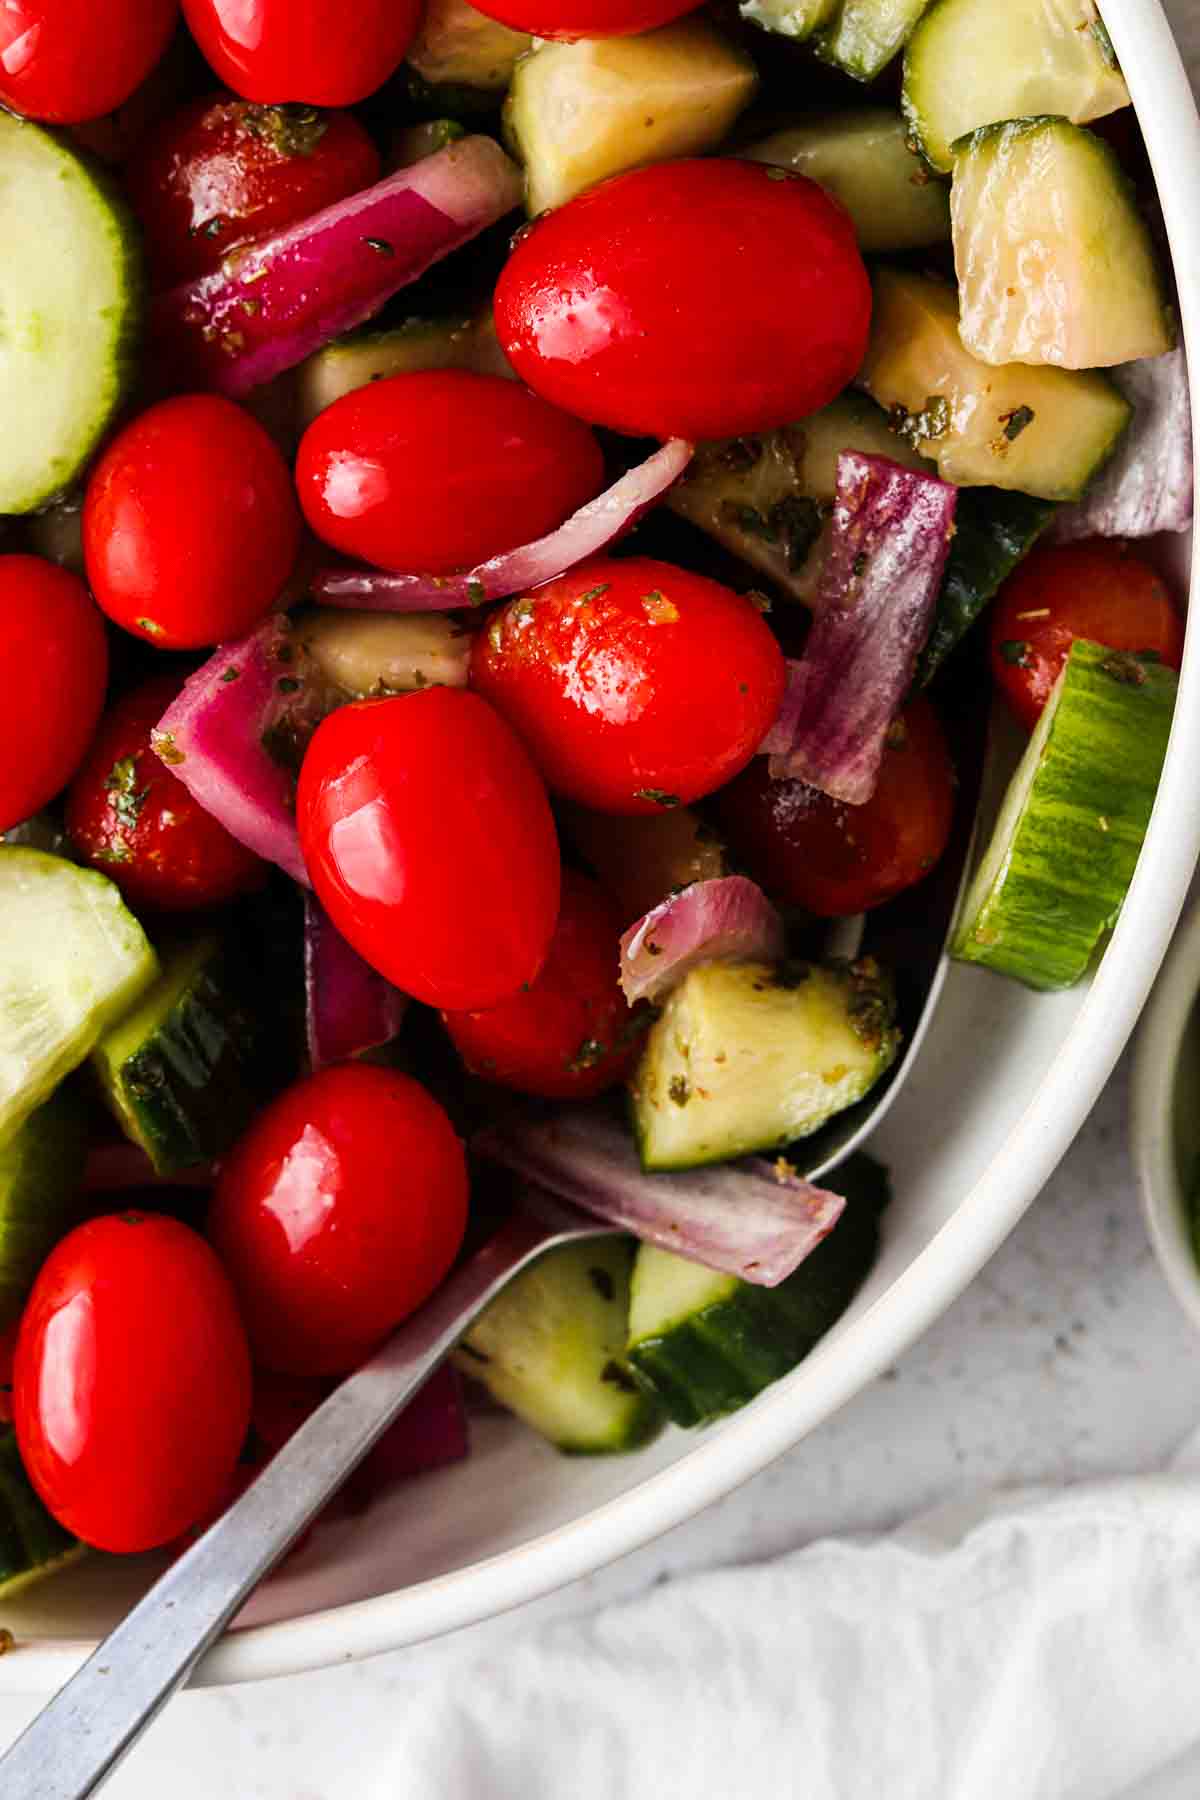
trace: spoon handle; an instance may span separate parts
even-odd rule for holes
[[[512,1277],[557,1241],[594,1233],[564,1227],[564,1219],[544,1220],[519,1211],[371,1360],[342,1383],[300,1428],[232,1507],[165,1573],[27,1728],[0,1763],[0,1791],[6,1800],[82,1800],[97,1792],[261,1580],[308,1525],[489,1301]]]

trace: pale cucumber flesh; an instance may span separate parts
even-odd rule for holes
[[[840,7],[831,22],[815,36],[813,41],[818,55],[855,79],[864,82],[874,81],[901,51],[930,0],[841,0]]]
[[[790,169],[810,178],[831,192],[849,211],[861,249],[868,252],[914,249],[947,241],[950,236],[949,190],[944,182],[931,175],[910,144],[908,129],[898,113],[886,108],[866,108],[815,118],[778,131],[743,152],[749,158]]]

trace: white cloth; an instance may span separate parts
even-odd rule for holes
[[[402,1723],[396,1760],[368,1800],[791,1800],[1185,1800],[1200,1796],[1200,1474],[1183,1472],[1056,1491],[1032,1490],[938,1512],[876,1541],[825,1541],[776,1562],[689,1578],[594,1618],[553,1625],[486,1662],[456,1666]]]

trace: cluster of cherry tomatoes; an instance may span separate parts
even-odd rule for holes
[[[86,582],[32,555],[0,556],[1,667],[13,753],[0,758],[0,830],[19,823],[64,791],[71,844],[148,916],[217,908],[263,884],[267,869],[198,805],[151,748],[151,732],[182,684],[178,665],[107,705],[110,623],[161,652],[194,652],[246,634],[282,602],[308,534],[335,550],[389,569],[447,575],[546,534],[605,486],[605,460],[593,426],[646,437],[720,438],[794,422],[834,398],[856,375],[869,331],[870,288],[847,217],[817,186],[756,164],[714,160],[670,163],[607,182],[536,224],[515,246],[494,296],[498,338],[520,381],[449,371],[395,377],[344,397],[311,424],[292,469],[263,424],[226,398],[192,393],[161,399],[124,423],[92,469],[82,513]],[[365,960],[438,1012],[466,1067],[495,1083],[550,1098],[593,1096],[625,1078],[637,1045],[617,979],[617,937],[628,921],[596,881],[562,864],[552,800],[631,818],[705,801],[738,857],[778,901],[833,916],[877,904],[921,878],[945,846],[952,807],[953,768],[932,706],[909,706],[869,805],[846,808],[794,782],[771,783],[757,749],[777,713],[786,675],[780,644],[753,598],[671,564],[627,554],[598,558],[492,612],[476,630],[467,692],[442,688],[337,708],[315,731],[298,778],[297,820],[308,872],[332,920]],[[57,1516],[91,1543],[131,1551],[177,1537],[225,1495],[252,1413],[252,1366],[308,1380],[350,1370],[439,1284],[459,1252],[467,1216],[464,1150],[442,1108],[411,1078],[353,1063],[303,1079],[267,1108],[220,1172],[204,1237],[169,1219],[137,1211],[95,1221],[64,1240],[39,1277],[15,1350],[16,1423],[32,1475]],[[150,130],[124,174],[158,288],[201,276],[239,246],[372,183],[381,165],[373,140],[352,113],[334,110],[301,156],[262,121],[261,103],[353,106],[391,77],[418,26],[418,0],[361,0],[348,26],[343,0],[182,0],[187,27],[228,93],[194,103]],[[1085,547],[1031,557],[995,612],[996,677],[1020,717],[1032,724],[1075,634],[1179,660],[1180,621],[1150,569]],[[156,64],[176,23],[176,0],[9,0],[0,11],[0,100],[33,118],[67,125],[119,107]],[[690,0],[491,0],[483,10],[541,36],[645,30],[689,10]]]

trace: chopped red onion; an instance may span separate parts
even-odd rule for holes
[[[399,612],[439,611],[482,604],[538,587],[603,549],[632,528],[648,508],[657,502],[686,468],[694,448],[686,441],[674,438],[544,538],[492,558],[463,574],[443,577],[360,568],[330,568],[317,573],[312,592],[330,606]]]
[[[604,1109],[570,1106],[547,1116],[516,1114],[478,1134],[472,1146],[478,1153],[645,1241],[756,1285],[774,1287],[790,1275],[832,1230],[846,1205],[842,1197],[800,1179],[782,1157],[776,1164],[761,1159],[697,1169],[684,1174],[647,1174],[641,1169],[633,1142]]]
[[[305,895],[305,925],[304,942],[307,1042],[312,1069],[318,1069],[388,1043],[399,1033],[407,1006],[407,997],[367,964],[342,937],[312,892]]]
[[[285,679],[286,666],[276,655],[287,636],[287,619],[277,615],[240,642],[221,647],[185,684],[151,736],[156,753],[205,809],[215,816],[238,841],[306,886],[309,882],[295,825],[291,776],[265,749],[262,736],[276,706],[279,680]]]
[[[288,228],[227,257],[221,269],[160,296],[151,306],[151,333],[160,352],[187,377],[229,395],[240,395],[269,381],[374,315],[395,293],[521,203],[521,173],[493,139],[471,135]]]
[[[341,1495],[344,1509],[352,1513],[364,1511],[375,1499],[403,1480],[465,1459],[469,1453],[469,1428],[461,1381],[453,1365],[443,1364],[429,1377],[347,1481]]]
[[[775,779],[797,778],[847,804],[864,804],[874,793],[888,729],[910,687],[918,654],[928,636],[952,536],[958,490],[941,480],[903,468],[884,458],[844,451],[839,457],[831,542],[818,590],[816,616],[801,659],[791,667],[781,718],[767,740],[772,746],[770,772]]]
[[[1134,416],[1113,457],[1079,502],[1059,509],[1047,533],[1047,543],[1066,543],[1093,536],[1133,538],[1187,530],[1192,523],[1194,498],[1193,442],[1186,356],[1182,347],[1164,355],[1119,366],[1108,372],[1134,408]]]
[[[695,882],[643,916],[621,939],[621,987],[631,1005],[642,999],[654,999],[678,985],[694,965],[721,957],[775,961],[785,953],[785,934],[781,918],[759,887],[745,876],[731,876]]]
[[[758,755],[785,756],[790,752],[799,724],[806,679],[798,660],[790,658],[786,660],[787,680],[784,695],[776,719],[759,747]]]

